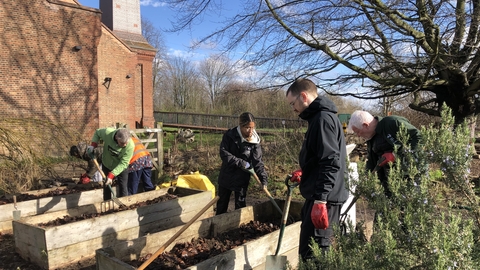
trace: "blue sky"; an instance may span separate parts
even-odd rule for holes
[[[205,17],[202,23],[197,25],[194,25],[191,31],[186,30],[179,33],[171,33],[163,30],[171,29],[172,25],[171,23],[174,19],[174,14],[165,3],[159,0],[140,0],[141,12],[141,17],[149,20],[158,30],[162,31],[168,54],[179,56],[187,56],[191,59],[200,60],[206,58],[209,54],[216,53],[215,49],[203,47],[203,48],[192,51],[188,48],[192,41],[200,38],[209,33],[221,25],[216,23],[212,20],[220,21],[222,16],[215,16],[215,18],[209,18]],[[99,8],[99,0],[77,0],[83,5],[88,7]],[[230,0],[228,7],[224,7],[223,14],[227,14],[236,6],[237,0]]]

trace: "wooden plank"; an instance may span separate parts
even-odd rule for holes
[[[90,228],[114,228],[116,232],[136,227],[141,228],[153,223],[155,225],[159,218],[169,220],[161,225],[167,226],[177,226],[183,224],[182,220],[179,217],[184,214],[194,211],[195,213],[199,210],[197,205],[202,201],[201,196],[189,195],[188,198],[194,200],[196,204],[181,204],[187,200],[180,200],[186,198],[181,198],[138,208],[133,210],[128,210],[119,212],[112,214],[71,223],[56,227],[51,229],[47,228],[45,232],[46,238],[48,242],[48,250],[52,250],[76,243],[100,237],[105,233],[101,230],[90,230]],[[88,235],[82,234],[71,234],[72,231],[84,231],[89,230]],[[207,197],[207,203],[210,198]]]
[[[195,222],[190,226],[177,238],[175,242],[185,242],[190,240],[195,237],[206,237],[210,235],[214,227],[223,232],[232,229],[237,228],[240,224],[248,222],[254,219],[252,207],[247,207],[240,210],[232,212],[227,215],[222,215],[206,218]],[[147,236],[131,240],[124,243],[120,242],[116,245],[110,246],[110,252],[114,252],[116,258],[128,261],[135,260],[150,253],[154,253],[157,249],[165,243],[181,228],[176,227],[175,228],[165,229],[158,233],[151,233]],[[174,243],[165,248],[167,252],[172,249],[175,243]],[[192,216],[184,222],[188,222]],[[123,248],[126,246],[130,247],[127,249]]]
[[[23,218],[22,217],[22,221],[29,224],[36,224],[48,222],[57,218],[62,218],[67,215],[72,216],[79,216],[83,214],[101,213],[111,209],[118,209],[118,205],[117,205],[111,201],[103,202],[103,190],[102,193],[98,195],[102,201],[93,203],[93,199],[91,204],[81,206],[77,207],[67,208],[66,209],[53,212],[48,212],[41,215],[31,216]],[[165,189],[161,189],[137,194],[125,197],[118,198],[121,202],[128,206],[136,203],[154,199],[164,195],[168,192],[168,189],[163,188]]]
[[[157,154],[156,165],[157,171],[156,175],[158,179],[162,174],[163,172],[164,161],[163,146],[163,131],[161,132],[157,132],[156,134],[157,144],[156,142]],[[160,123],[156,123],[157,127],[163,130],[163,126],[161,122]]]
[[[125,264],[124,262],[111,255],[107,252],[108,248],[106,249],[100,249],[96,250],[96,259],[97,265],[101,265],[102,266],[101,270],[135,270],[136,268],[130,265]],[[97,269],[99,269],[98,266]]]
[[[144,143],[157,142],[157,139],[140,139],[142,143]],[[146,146],[148,146],[147,144]]]
[[[135,129],[135,133],[153,133],[162,132],[162,129],[160,128],[146,128],[144,129]]]
[[[69,265],[73,261],[78,260],[78,257],[86,258],[93,257],[92,247],[100,248],[115,245],[120,242],[122,243],[120,249],[127,253],[134,249],[139,249],[146,245],[140,241],[136,241],[136,239],[142,239],[145,234],[139,231],[140,227],[137,227],[126,230],[113,232],[113,228],[102,229],[103,233],[100,237],[62,247],[57,249],[49,250],[48,255],[50,265],[55,265],[57,269]],[[179,217],[184,223],[188,222],[197,212],[190,212]],[[202,215],[201,219],[210,217],[214,214],[213,210],[208,214]],[[155,232],[159,232],[159,230],[155,230]],[[134,239],[129,241],[128,239]]]
[[[18,231],[23,233],[14,234],[15,246],[16,251],[21,257],[38,265],[44,269],[47,267],[47,262],[43,252],[47,251],[45,238],[43,235],[43,228],[29,228],[29,226],[21,223],[15,222],[13,226],[14,231]]]
[[[15,238],[18,239],[18,247],[16,243],[17,252],[26,259],[32,261],[45,269],[57,269],[80,260],[95,256],[95,249],[112,245],[120,241],[135,239],[143,236],[148,232],[158,232],[162,229],[183,225],[211,200],[212,192],[178,187],[152,191],[121,198],[125,204],[132,204],[142,200],[134,198],[156,198],[165,194],[167,190],[174,194],[181,196],[176,199],[145,206],[66,224],[54,227],[40,228],[36,226],[38,221],[49,221],[69,212],[60,211],[22,219],[18,221],[13,221]],[[206,218],[214,216],[213,206],[200,218]],[[98,203],[92,208],[95,214],[101,207],[97,205],[104,203]],[[32,239],[44,239],[41,247]],[[79,213],[84,213],[84,210],[75,210]]]
[[[224,270],[231,269],[251,269],[260,265],[265,264],[266,256],[275,254],[279,231],[277,231],[266,235],[253,241],[250,241],[240,246],[219,255],[206,260],[193,266],[186,268],[190,270],[213,269],[220,269]],[[297,247],[299,240],[298,238],[301,222],[297,222],[286,227],[282,241],[282,246],[279,255],[283,256],[286,250],[293,249],[292,244],[295,243]],[[293,260],[293,258],[286,258],[289,260]]]
[[[187,269],[218,269],[222,270],[239,269],[263,269],[267,255],[274,255],[278,243],[279,229],[258,239],[249,242],[243,245],[214,257]],[[181,227],[175,227],[161,232],[147,235],[133,240],[121,242],[107,248],[97,250],[96,254],[97,262],[97,269],[114,269],[116,270],[137,269],[127,263],[142,257],[149,253],[154,253],[178,231]],[[220,233],[236,228],[241,224],[259,218],[268,219],[277,212],[269,201],[255,206],[250,206],[231,212],[205,219],[195,222],[178,237],[171,245],[166,248],[168,252],[176,243],[189,241],[193,238],[200,237],[209,237],[213,232]],[[279,255],[286,256],[291,265],[298,265],[298,252],[299,234],[301,222],[296,222],[286,227]],[[300,209],[302,203],[298,202],[292,202],[293,209]],[[292,213],[292,216],[299,217],[301,213]],[[264,209],[272,209],[268,212]],[[257,213],[263,213],[261,216]]]
[[[95,189],[97,190],[85,191],[66,195],[62,195],[42,198],[19,202],[17,202],[17,209],[21,211],[21,217],[23,218],[36,215],[58,211],[70,208],[72,208],[103,201],[103,189]],[[13,210],[15,210],[13,202],[10,204],[0,205],[0,232],[12,231]]]

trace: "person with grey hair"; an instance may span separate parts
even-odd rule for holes
[[[376,173],[384,189],[385,195],[390,198],[392,194],[389,187],[388,178],[390,166],[385,165],[395,162],[397,158],[394,153],[395,146],[397,146],[397,154],[402,154],[402,145],[398,138],[398,133],[401,126],[405,127],[409,136],[408,143],[413,151],[415,151],[421,138],[421,132],[415,127],[404,117],[394,115],[385,117],[375,116],[366,111],[358,110],[352,113],[347,128],[347,132],[352,132],[366,140],[367,146],[367,157],[366,168],[372,172],[378,166]]]
[[[134,144],[131,138],[130,132],[124,128],[119,129],[111,128],[100,128],[95,131],[91,141],[91,145],[87,148],[88,155],[92,156],[96,147],[98,147],[100,141],[103,141],[102,170],[107,177],[105,181],[103,192],[104,200],[110,200],[112,196],[110,188],[107,186],[112,184],[114,177],[117,181],[119,186],[119,193],[117,197],[128,196],[128,167],[134,151]]]
[[[346,187],[347,161],[345,138],[342,125],[337,115],[337,109],[334,103],[326,97],[319,97],[316,86],[310,79],[297,79],[288,89],[286,93],[286,101],[298,116],[309,123],[299,155],[299,164],[301,169],[293,172],[290,181],[299,183],[300,191],[305,200],[301,213],[302,220],[299,245],[299,254],[303,260],[311,259],[313,254],[310,243],[313,239],[323,251],[327,251],[331,245],[334,234],[333,227],[339,224],[342,205],[348,199],[348,191]]]
[[[222,214],[227,212],[232,191],[234,192],[235,204],[235,209],[246,207],[246,202],[247,190],[251,176],[256,173],[262,184],[262,188],[268,184],[268,176],[265,170],[262,158],[262,150],[260,144],[260,138],[255,129],[255,120],[253,115],[248,112],[244,112],[239,117],[239,125],[228,130],[223,136],[220,145],[220,155],[222,162],[218,178],[218,193],[219,199],[216,206],[216,215]]]

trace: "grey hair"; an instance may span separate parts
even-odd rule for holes
[[[127,129],[123,128],[121,129],[116,130],[115,139],[118,141],[116,142],[122,144],[127,143],[131,136],[129,131]]]
[[[372,122],[374,118],[370,113],[365,111],[358,110],[354,112],[353,112],[349,120],[349,122],[347,128],[347,132],[353,132],[352,128],[354,127],[358,129],[361,129],[363,124]]]

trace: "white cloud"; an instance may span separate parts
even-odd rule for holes
[[[153,0],[141,0],[140,3],[141,6],[145,6],[160,7],[167,6],[167,3],[161,1]]]
[[[182,50],[174,49],[170,48],[168,52],[168,55],[171,56],[189,59],[189,60],[202,59],[206,56],[194,52]]]

